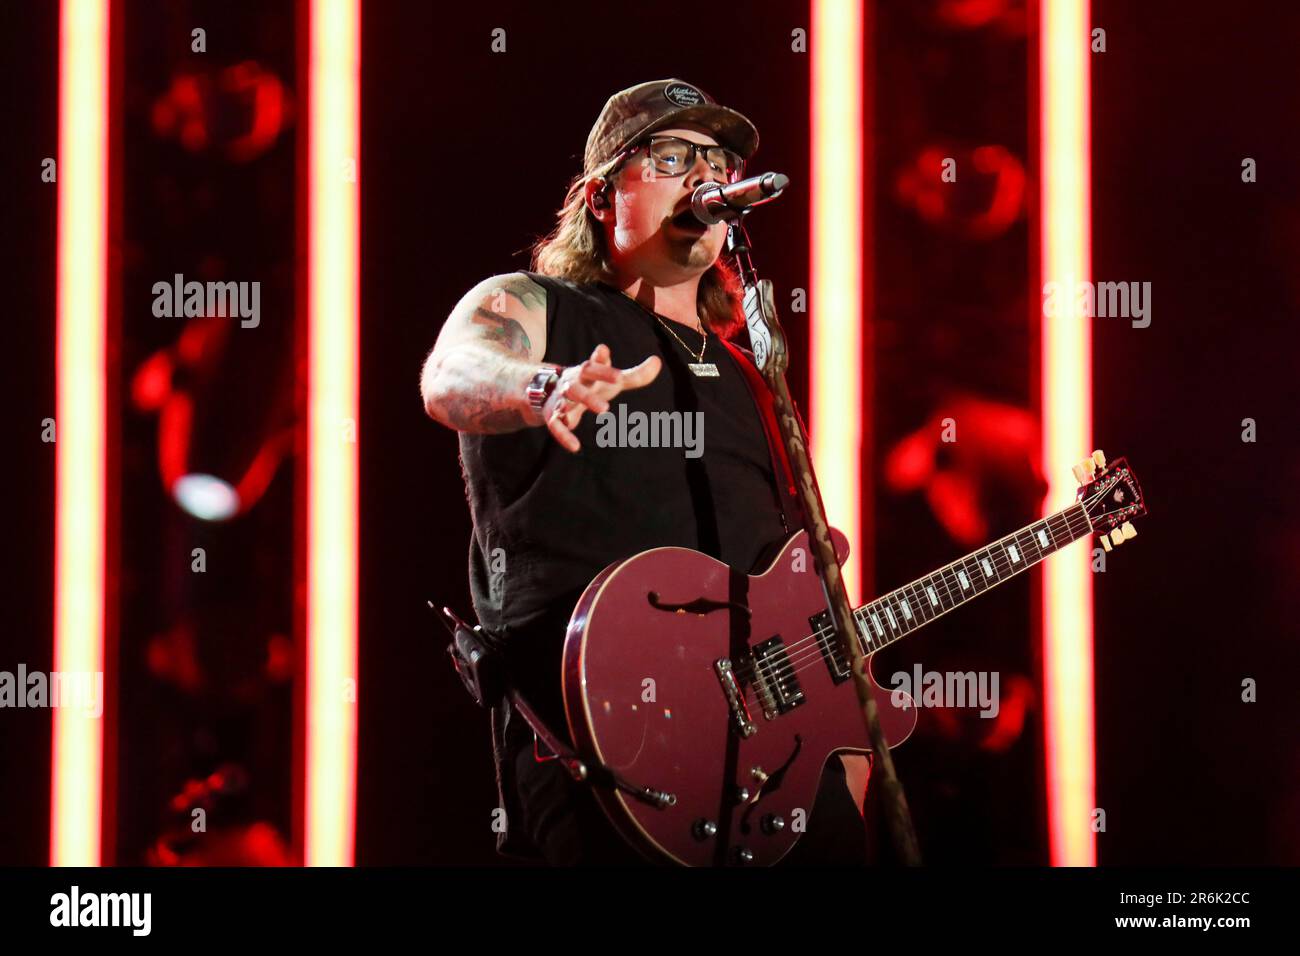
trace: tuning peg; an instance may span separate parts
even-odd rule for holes
[[[1125,539],[1124,534],[1119,527],[1112,530],[1110,537],[1113,544],[1119,546]]]
[[[1097,467],[1103,469],[1106,467],[1106,459],[1104,453],[1100,450],[1095,450],[1091,456]]]
[[[1088,473],[1083,462],[1073,465],[1073,473],[1076,480],[1079,485],[1084,485],[1088,483]],[[1091,458],[1086,461],[1091,462]]]
[[[1097,466],[1095,460],[1090,457],[1084,460],[1083,464],[1090,478],[1095,476]]]
[[[1128,540],[1136,536],[1137,532],[1131,521],[1124,521],[1120,527],[1124,540]]]
[[[1108,535],[1103,534],[1100,538],[1103,548],[1107,552],[1114,550]]]

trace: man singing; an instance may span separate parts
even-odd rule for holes
[[[765,552],[790,536],[761,419],[735,358],[722,343],[745,325],[735,272],[721,259],[727,226],[699,224],[690,211],[691,194],[702,182],[735,182],[759,144],[755,125],[689,83],[672,79],[639,84],[610,97],[587,138],[583,172],[572,183],[554,231],[535,247],[531,271],[491,276],[468,292],[451,312],[422,370],[422,395],[428,415],[457,432],[473,523],[469,568],[474,610],[509,662],[513,682],[557,733],[566,728],[561,699],[560,658],[569,617],[586,585],[608,565],[654,547],[677,546],[704,552],[741,571],[759,572]],[[586,784],[576,783],[507,703],[492,713],[499,793],[507,824],[497,843],[503,853],[539,855],[552,864],[635,863],[642,859],[613,829]],[[786,858],[787,863],[861,863],[865,855],[861,809],[867,774],[865,757],[829,761],[805,835]],[[703,422],[702,455],[668,447],[613,447],[597,440],[597,416],[618,408],[624,402],[628,412],[679,412]]]

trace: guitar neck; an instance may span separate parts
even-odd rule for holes
[[[1076,504],[1029,525],[958,560],[854,610],[863,640],[863,653],[870,654],[924,626],[933,620],[1040,562],[1049,555],[1090,533],[1092,526],[1082,503]]]

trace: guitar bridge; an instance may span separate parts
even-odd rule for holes
[[[716,674],[728,703],[734,729],[743,738],[748,738],[758,731],[752,719],[740,684],[737,680],[731,661],[724,658],[715,661],[714,666]]]

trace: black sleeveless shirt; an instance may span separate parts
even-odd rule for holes
[[[461,461],[473,521],[468,567],[474,608],[483,627],[500,640],[507,654],[541,682],[528,681],[546,712],[559,700],[559,660],[568,620],[585,586],[610,564],[655,547],[680,546],[706,553],[741,571],[752,572],[770,547],[788,537],[760,413],[732,353],[711,334],[702,360],[716,364],[720,378],[699,378],[686,367],[699,354],[700,336],[691,329],[656,315],[610,285],[586,285],[528,272],[547,292],[545,362],[567,366],[586,361],[599,343],[607,344],[615,367],[630,368],[656,353],[664,363],[656,379],[643,388],[625,391],[612,401],[604,433],[614,436],[617,417],[638,412],[683,412],[701,426],[692,436],[696,447],[603,447],[598,438],[603,416],[587,411],[573,432],[583,447],[575,454],[561,447],[543,426],[501,434],[459,434]],[[666,330],[664,323],[695,353],[691,354]]]

